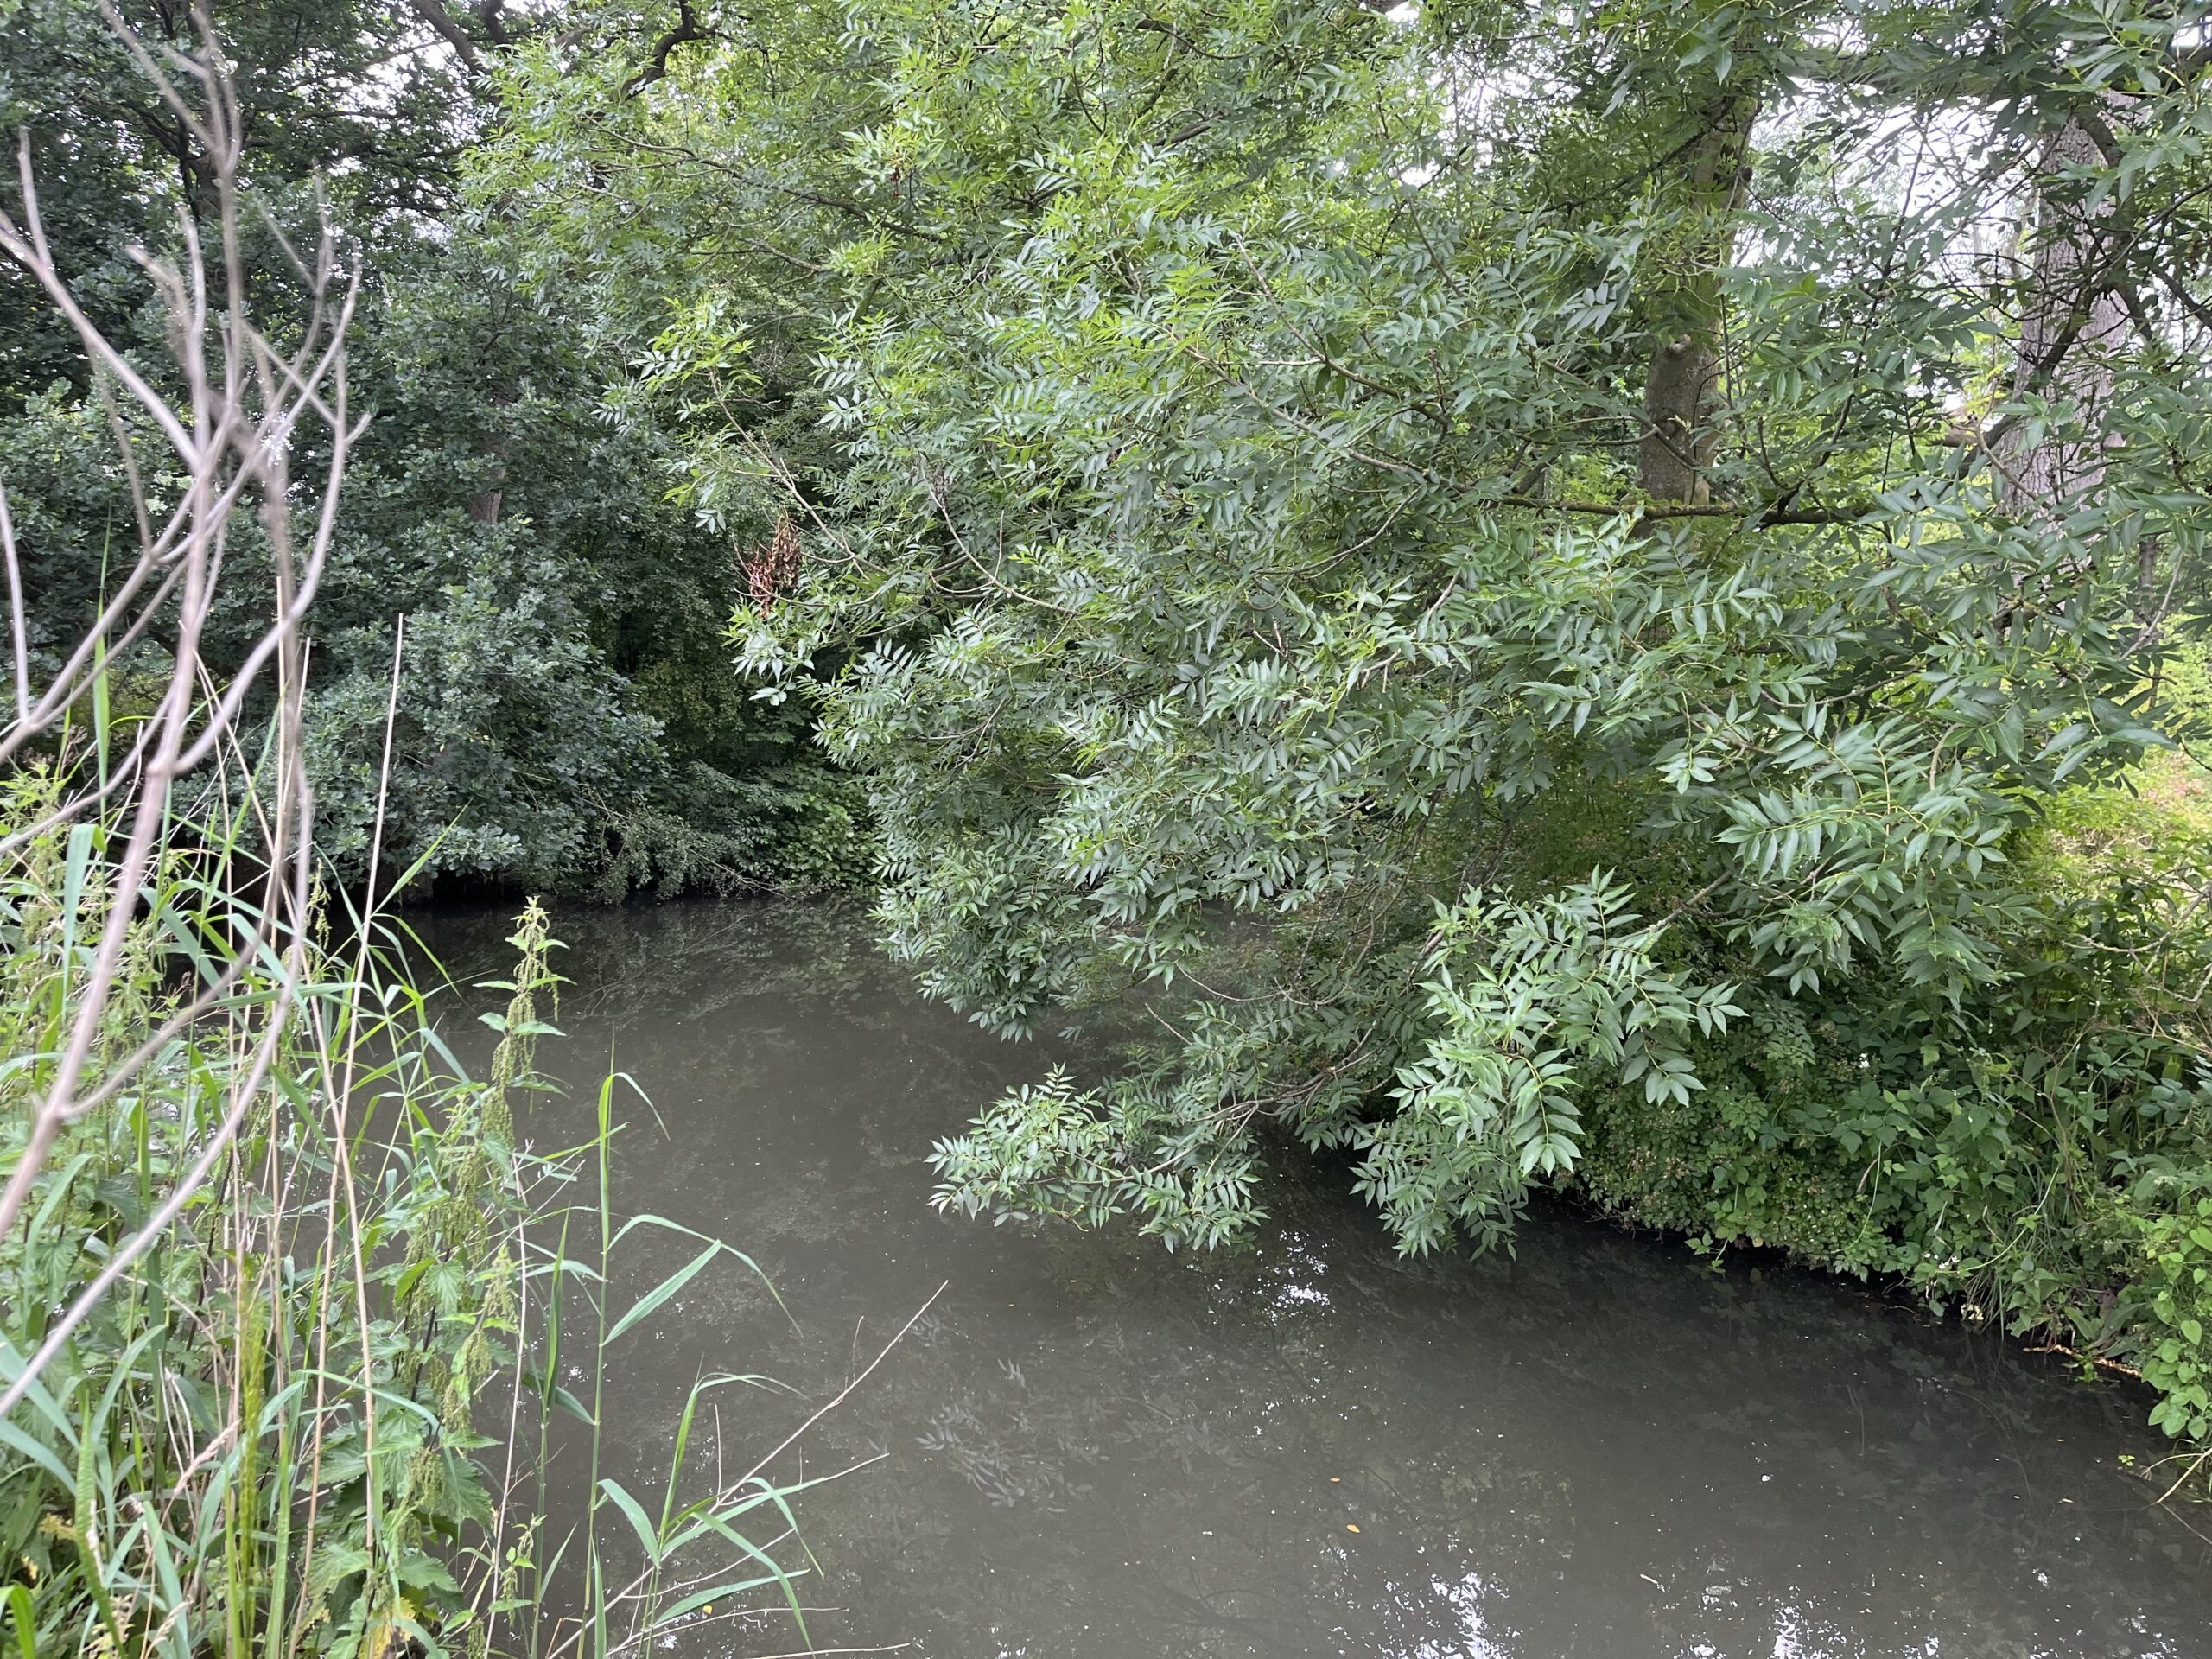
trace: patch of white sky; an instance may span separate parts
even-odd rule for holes
[[[1832,264],[1815,255],[1811,274],[1830,283],[1881,278],[1929,290],[1947,290],[1982,312],[2000,328],[1997,300],[2017,273],[2030,194],[2024,167],[2002,152],[1992,115],[1969,104],[1941,105],[1916,110],[1853,108],[1848,91],[1814,87],[1774,100],[1754,128],[1754,148],[1767,156],[1799,149],[1816,163],[1802,175],[1796,190],[1827,198],[1801,204],[1841,256]],[[1738,233],[1736,257],[1738,266],[1786,270],[1808,259],[1787,232],[1767,230],[1756,216]],[[1953,419],[1965,415],[1968,389],[1953,385],[1941,399]],[[1799,216],[1783,211],[1769,222],[1783,227]],[[1788,1652],[1778,1633],[1777,1654]]]
[[[337,105],[349,114],[365,120],[396,122],[403,118],[404,101],[420,81],[427,66],[449,78],[457,90],[466,86],[469,74],[450,42],[442,36],[413,5],[403,0],[392,9],[404,26],[365,61],[361,77],[342,86]],[[457,147],[483,137],[489,115],[476,99],[457,95],[445,108],[445,137]],[[499,8],[501,21],[512,34],[524,36],[561,14],[560,0],[523,0]],[[318,66],[308,59],[293,89],[296,97],[308,99]],[[340,156],[329,169],[334,177],[359,172],[366,165],[360,157]],[[425,228],[439,236],[447,227],[425,220]]]
[[[1463,158],[1480,165],[1491,153],[1492,116],[1507,102],[1534,99],[1541,90],[1541,77],[1530,68],[1491,65],[1478,74],[1466,73],[1464,67],[1433,61],[1421,69],[1421,86],[1418,95],[1433,99],[1442,115],[1436,135]],[[1415,189],[1427,185],[1443,172],[1445,162],[1433,157],[1400,167],[1395,175],[1399,181]],[[1409,30],[1419,22],[1422,10],[1417,0],[1402,0],[1382,15],[1399,29]],[[1562,7],[1559,12],[1563,26],[1568,12]]]
[[[2024,157],[2007,161],[1997,154],[1995,122],[1987,111],[1965,101],[1914,109],[1873,109],[1847,87],[1807,86],[1768,99],[1755,131],[1755,149],[1768,155],[1803,149],[1817,164],[1800,174],[1799,191],[1823,190],[1822,216],[1834,224],[1857,223],[1917,248],[1921,277],[1984,294],[2015,272],[2030,197]],[[1440,115],[1440,143],[1478,168],[1489,156],[1496,118],[1553,105],[1549,55],[1539,45],[1507,63],[1488,63],[1473,73],[1464,65],[1431,62],[1420,72]],[[1737,243],[1741,263],[1787,263],[1797,251],[1753,221]],[[1866,49],[1866,41],[1839,25],[1808,42],[1843,55]],[[1399,168],[1399,181],[1419,189],[1442,173],[1444,162],[1429,157]],[[1383,15],[1399,28],[1411,29],[1421,16],[1417,0],[1403,0]],[[1560,40],[1584,22],[1576,6],[1561,4],[1553,13]]]
[[[368,60],[365,77],[349,90],[353,94],[344,105],[351,114],[391,118],[398,115],[401,100],[418,76],[417,63],[430,62],[461,83],[467,77],[452,45],[435,30],[412,3],[401,0],[392,9],[405,23],[381,54]],[[525,38],[563,15],[565,0],[508,0],[495,9],[501,25],[512,37]],[[474,109],[455,108],[454,136],[463,139],[474,135]],[[448,10],[466,15],[469,8],[456,4]]]

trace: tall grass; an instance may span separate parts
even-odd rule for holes
[[[426,997],[361,933],[304,942],[305,974],[289,976],[274,941],[119,1088],[63,1128],[19,1225],[0,1242],[0,1381],[22,1382],[29,1357],[46,1356],[0,1429],[0,1517],[10,1623],[22,1651],[120,1654],[620,1654],[705,1619],[772,1610],[807,1640],[795,1579],[807,1569],[791,1499],[765,1466],[683,1490],[702,1402],[749,1378],[703,1378],[676,1424],[661,1489],[633,1492],[600,1467],[609,1356],[697,1275],[752,1264],[708,1238],[679,1269],[624,1303],[612,1294],[626,1240],[672,1222],[619,1212],[612,1180],[615,1080],[601,1088],[593,1139],[552,1155],[518,1147],[516,1107],[533,1089],[555,978],[546,916],[533,902],[520,918],[489,1072],[472,1079],[440,1038]],[[91,929],[113,880],[115,826],[98,820],[25,840],[0,867],[0,1120],[16,1154],[83,988]],[[120,1054],[226,973],[226,946],[265,923],[231,889],[220,836],[156,861],[98,1039],[103,1055]],[[54,770],[30,767],[0,783],[10,823],[36,819],[61,785]],[[554,1517],[550,1470],[562,1439],[588,1467],[588,1497],[565,1525]],[[215,1165],[167,1225],[148,1236],[160,1200],[213,1147]],[[249,1066],[267,1077],[244,1125],[220,1133]],[[292,1007],[273,1052],[256,1040],[276,998]],[[73,1329],[58,1322],[105,1274],[112,1281]]]

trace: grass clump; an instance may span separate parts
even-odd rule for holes
[[[607,1300],[624,1223],[612,1210],[610,1087],[591,1143],[548,1156],[518,1143],[517,1105],[544,1084],[535,1067],[556,982],[548,918],[534,900],[519,918],[489,1072],[472,1078],[440,1038],[426,994],[397,969],[381,928],[295,941],[251,906],[219,834],[176,839],[155,862],[103,1014],[94,1067],[111,1069],[154,1038],[154,1052],[63,1126],[0,1253],[0,1382],[14,1398],[0,1428],[0,1531],[8,1623],[22,1651],[142,1656],[607,1655],[638,1648],[705,1615],[768,1606],[801,1623],[791,1578],[804,1567],[785,1489],[761,1472],[685,1497],[681,1443],[661,1494],[636,1495],[598,1471],[600,1392],[607,1352],[673,1293],[665,1281],[623,1310]],[[0,1154],[19,1161],[84,991],[99,918],[112,899],[116,825],[102,820],[11,837],[0,878]],[[588,1498],[565,1521],[554,1516],[546,1476],[565,1432],[594,1469]],[[29,767],[0,782],[9,827],[38,824],[60,788],[54,768]],[[554,1379],[578,1370],[594,1381],[579,1395]],[[713,1243],[684,1278],[734,1253]],[[164,1224],[164,1198],[189,1192]]]

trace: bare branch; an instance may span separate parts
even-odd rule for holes
[[[342,282],[327,226],[309,264],[283,244],[308,299],[306,329],[290,350],[281,350],[252,324],[242,224],[240,116],[209,16],[196,10],[197,49],[150,51],[104,0],[99,10],[208,160],[213,231],[182,215],[177,264],[138,255],[138,266],[167,315],[175,371],[174,396],[155,385],[87,317],[49,246],[26,140],[18,147],[22,222],[0,211],[0,246],[30,274],[73,332],[105,406],[132,509],[137,556],[42,694],[34,695],[18,548],[5,494],[0,492],[0,550],[7,564],[16,669],[13,716],[0,736],[0,761],[52,732],[109,661],[160,629],[170,659],[166,683],[122,761],[0,843],[4,851],[121,795],[122,848],[102,866],[95,944],[73,992],[67,1031],[0,1199],[0,1230],[19,1222],[63,1128],[126,1090],[172,1039],[230,999],[249,969],[281,941],[281,969],[239,1011],[238,1059],[226,1112],[147,1223],[67,1310],[0,1401],[0,1414],[12,1406],[88,1313],[207,1180],[264,1088],[283,1040],[310,943],[313,801],[304,767],[305,623],[328,557],[341,484],[361,428],[348,416],[344,349],[357,289]],[[118,1057],[111,1005],[149,880],[176,856],[175,787],[212,760],[244,753],[239,728],[254,688],[274,673],[268,768],[245,777],[246,814],[219,837],[223,860],[245,847],[250,868],[265,872],[266,895],[193,998]],[[236,584],[224,557],[236,514],[252,502],[270,552],[268,620],[233,672],[218,678],[201,653],[200,639],[219,601]],[[159,518],[149,510],[132,430],[109,390],[118,387],[172,451],[186,481],[177,505]],[[293,533],[296,506],[289,461],[303,424],[326,429],[328,461],[305,543]],[[233,786],[221,766],[205,783],[220,794]]]
[[[4,556],[9,590],[17,723],[28,725],[30,710],[28,634],[17,548],[4,485],[0,485],[0,556]]]

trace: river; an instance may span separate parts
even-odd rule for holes
[[[822,1574],[805,1582],[814,1642],[957,1659],[1351,1656],[1411,1659],[2212,1655],[2212,1516],[2170,1514],[2121,1460],[2158,1455],[2141,1396],[1852,1286],[1745,1262],[1715,1270],[1681,1249],[1548,1207],[1532,1214],[1512,1258],[1401,1260],[1338,1169],[1287,1154],[1269,1178],[1270,1233],[1251,1254],[1179,1257],[1129,1234],[1000,1227],[933,1212],[927,1150],[1004,1087],[1042,1074],[1039,1048],[997,1042],[915,995],[850,908],[768,901],[562,913],[564,1040],[543,1058],[572,1088],[526,1107],[521,1131],[543,1147],[580,1138],[609,1056],[651,1098],[626,1104],[615,1202],[727,1240],[759,1260],[798,1329],[734,1265],[704,1273],[617,1352],[607,1412],[617,1467],[661,1464],[683,1395],[702,1371],[770,1373],[798,1394],[759,1393],[723,1433],[741,1448],[770,1446],[929,1305],[880,1366],[802,1443],[808,1473],[880,1459],[804,1497],[800,1519]],[[497,972],[499,918],[448,913],[417,925],[457,973]],[[696,1651],[736,1654],[798,1646],[721,1627]],[[696,1251],[671,1235],[640,1281]]]

